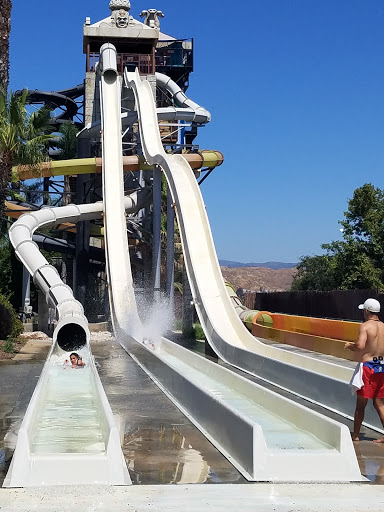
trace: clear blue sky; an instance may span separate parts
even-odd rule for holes
[[[224,153],[225,163],[204,182],[202,189],[219,258],[245,262],[281,261],[296,262],[300,256],[321,253],[320,244],[340,238],[339,223],[355,188],[367,182],[384,189],[383,149],[384,39],[384,1],[378,0],[244,0],[238,4],[225,0],[182,2],[159,0],[151,4],[141,0],[131,0],[131,13],[136,19],[143,8],[160,8],[166,16],[161,21],[161,31],[180,38],[194,37],[195,70],[191,77],[188,96],[212,112],[212,122],[200,131],[196,141],[202,149],[217,149]],[[64,4],[47,1],[14,0],[12,16],[10,85],[13,90],[24,87],[52,90],[64,89],[83,82],[85,65],[82,50],[82,27],[86,16],[91,16],[91,24],[109,15],[108,0],[86,1],[67,0]]]

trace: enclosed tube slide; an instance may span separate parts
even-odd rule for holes
[[[9,231],[10,240],[15,250],[16,255],[26,268],[33,278],[34,282],[42,291],[45,295],[47,303],[57,311],[58,323],[53,335],[53,342],[58,344],[63,350],[77,350],[89,342],[89,335],[88,323],[82,306],[73,296],[72,290],[62,282],[57,270],[49,264],[40,252],[36,243],[32,241],[33,232],[40,227],[54,224],[61,220],[76,222],[81,218],[85,220],[94,212],[96,205],[87,205],[83,207],[75,205],[68,205],[59,209],[51,208],[45,208],[35,212],[22,215],[12,226]]]
[[[156,83],[159,88],[169,93],[171,97],[177,106],[157,108],[156,113],[159,120],[166,121],[179,121],[194,122],[200,125],[207,124],[211,119],[211,113],[187,97],[180,87],[169,77],[161,73],[155,72]],[[95,136],[99,134],[101,122],[97,121],[87,125],[78,135],[79,138]],[[137,121],[137,112],[131,111],[121,114],[123,129]]]
[[[158,72],[155,73],[157,86],[169,93],[176,104],[181,109],[172,109],[172,107],[168,107],[163,109],[157,109],[157,114],[160,119],[168,119],[168,117],[161,117],[169,113],[174,113],[174,118],[177,119],[177,115],[180,115],[182,120],[193,122],[200,124],[207,124],[211,119],[211,113],[187,97],[180,87],[168,76]]]
[[[72,205],[56,208],[44,208],[35,212],[22,215],[12,226],[9,231],[10,240],[15,249],[17,257],[24,265],[32,276],[35,283],[45,294],[47,303],[57,311],[58,323],[53,335],[53,342],[57,342],[60,347],[69,351],[79,349],[89,341],[89,330],[82,305],[73,296],[72,290],[62,282],[56,269],[50,265],[40,252],[37,245],[32,239],[34,231],[39,228],[63,222],[75,223],[79,221],[101,218],[103,211],[103,202],[98,202],[93,204],[81,205]],[[141,189],[122,199],[122,209],[129,211],[137,211],[147,202],[149,193],[148,189]]]
[[[52,109],[60,108],[63,112],[59,115],[51,118],[49,124],[57,129],[60,129],[60,124],[70,121],[77,115],[79,107],[74,99],[84,95],[84,83],[71,88],[54,92],[54,91],[47,92],[35,89],[36,90],[28,90],[27,101],[30,104],[38,104],[42,103],[49,108]],[[78,127],[82,127],[84,125],[79,122],[74,122]],[[16,91],[16,95],[22,94],[22,91]]]
[[[225,282],[226,287],[228,294],[237,313],[243,323],[246,324],[249,322],[252,323],[252,320],[257,316],[259,322],[263,325],[272,325],[272,319],[270,315],[266,312],[262,312],[257,310],[252,310],[248,308],[242,304],[240,299],[237,295],[235,290],[231,284],[227,282]]]
[[[90,349],[88,325],[80,303],[74,299],[71,289],[61,282],[57,272],[39,252],[35,242],[31,240],[35,228],[69,220],[73,221],[100,218],[103,212],[103,202],[90,205],[73,205],[57,208],[45,208],[31,214],[25,214],[11,227],[10,238],[18,256],[30,272],[34,275],[36,284],[46,293],[47,301],[57,309],[59,320],[54,333],[54,342],[18,433],[17,443],[12,462],[4,482],[4,487],[23,487],[49,485],[107,484],[114,485],[126,485],[131,483],[120,445],[120,434],[98,375]],[[148,190],[142,189],[123,199],[124,208],[130,213],[139,210],[148,198]],[[77,351],[86,363],[86,367],[79,370],[67,369],[63,364],[68,351]],[[82,409],[77,415],[75,403]]]
[[[324,361],[310,356],[282,350],[265,344],[252,336],[243,325],[233,306],[226,290],[220,269],[202,196],[194,175],[185,159],[180,155],[167,155],[162,146],[158,129],[155,108],[149,84],[141,80],[139,75],[125,72],[126,85],[132,87],[136,95],[143,152],[149,164],[161,167],[165,173],[173,198],[181,236],[186,267],[196,309],[208,341],[217,354],[226,362],[333,410],[350,417],[353,410],[355,400],[348,387],[353,371],[345,366]],[[373,428],[382,429],[374,411],[367,411],[366,423]]]

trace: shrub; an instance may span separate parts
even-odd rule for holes
[[[206,337],[203,329],[199,323],[195,323],[194,326],[194,335],[196,340],[206,340]]]
[[[13,353],[15,348],[14,345],[14,338],[13,338],[10,336],[8,336],[6,342],[4,346],[4,351],[7,353]]]
[[[16,338],[23,330],[23,324],[18,318],[8,298],[0,293],[0,339],[5,339],[9,337]]]

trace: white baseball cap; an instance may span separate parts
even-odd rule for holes
[[[358,308],[362,310],[367,310],[374,313],[379,313],[380,311],[380,303],[376,299],[370,298],[364,302],[364,304],[359,304]]]

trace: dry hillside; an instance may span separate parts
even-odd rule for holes
[[[261,290],[266,291],[285,291],[290,290],[293,278],[296,272],[296,268],[282,269],[275,270],[273,269],[257,267],[241,267],[229,268],[222,265],[221,269],[224,279],[232,284],[236,289],[240,288],[257,291]]]

